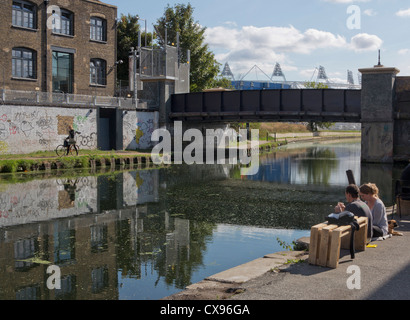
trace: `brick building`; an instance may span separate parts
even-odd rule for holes
[[[117,7],[95,0],[0,0],[0,88],[14,90],[70,93],[84,95],[113,96],[115,91],[116,71],[116,27]]]

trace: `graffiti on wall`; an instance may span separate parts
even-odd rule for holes
[[[72,125],[75,131],[82,132],[77,135],[77,144],[84,149],[94,149],[98,147],[97,137],[98,133],[97,126],[97,113],[91,111],[87,108],[71,108],[45,107],[21,106],[12,106],[0,105],[0,154],[4,154],[15,153],[15,154],[49,150],[54,150],[56,146],[62,144],[64,139],[68,136],[68,127]],[[123,114],[123,143],[125,149],[133,150],[140,149],[149,149],[153,146],[151,140],[151,136],[158,125],[158,112],[133,112],[129,111]]]
[[[153,131],[154,133],[155,128],[154,123],[154,119],[138,119],[137,123],[136,134],[135,138],[139,149],[147,149],[152,146],[151,138]]]
[[[80,135],[77,139],[77,143],[82,147],[95,148],[97,145],[97,133],[94,132],[89,135]]]
[[[0,154],[7,154],[8,152],[8,144],[4,141],[0,141]]]
[[[96,133],[96,117],[94,113],[92,118],[86,109],[73,109],[46,107],[35,107],[13,106],[13,108],[4,105],[0,107],[0,154],[17,153],[15,154],[47,150],[54,150],[68,135],[68,127],[73,126],[75,130],[82,132],[81,145],[86,148],[96,148],[97,144]]]

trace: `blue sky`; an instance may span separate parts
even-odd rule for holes
[[[194,8],[194,18],[198,23],[207,28],[206,40],[217,59],[222,65],[228,62],[236,78],[242,78],[255,64],[261,71],[253,71],[247,76],[255,80],[266,80],[265,74],[271,76],[276,63],[280,63],[287,80],[301,81],[310,80],[319,66],[324,66],[328,77],[336,82],[347,81],[347,70],[353,71],[355,83],[357,83],[358,69],[377,65],[378,49],[381,50],[382,65],[399,68],[402,76],[410,76],[410,0],[295,0],[272,1],[260,0],[197,0],[185,1],[157,0],[147,1],[125,0],[104,0],[118,7],[118,16],[125,14],[139,15],[142,19],[146,19],[149,31],[163,13],[167,4],[173,5],[177,3],[191,3]]]

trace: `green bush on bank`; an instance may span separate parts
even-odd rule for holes
[[[19,159],[21,160],[4,160],[0,161],[0,172],[3,173],[14,173],[19,171],[23,172],[28,171],[30,171],[32,167],[35,163],[35,161],[31,160],[23,159]]]
[[[15,160],[6,160],[0,162],[0,172],[5,173],[12,173],[17,172],[17,161]]]
[[[40,169],[43,170],[46,164],[50,165],[52,169],[63,169],[67,170],[76,169],[87,169],[91,167],[91,161],[94,160],[97,167],[104,167],[111,166],[111,159],[129,158],[126,156],[118,156],[113,154],[107,155],[101,155],[92,154],[88,155],[57,158],[41,159],[8,159],[0,160],[0,173],[5,173],[28,172]]]
[[[58,160],[60,164],[60,168],[65,169],[87,168],[91,167],[90,166],[90,158],[86,156],[81,156],[79,157],[65,157]]]

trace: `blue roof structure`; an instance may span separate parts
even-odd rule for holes
[[[242,80],[240,81],[232,81],[232,86],[237,90],[263,90],[284,89],[291,89],[291,87],[289,84],[281,83],[276,83],[265,81],[248,81]]]

